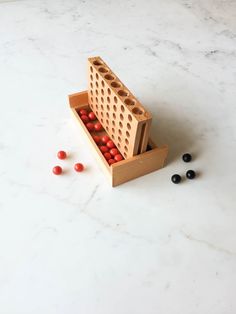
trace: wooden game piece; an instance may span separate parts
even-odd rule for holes
[[[62,160],[67,158],[67,155],[65,151],[60,151],[57,153],[57,157]]]
[[[84,165],[81,163],[76,163],[74,166],[74,170],[77,172],[82,172],[84,169]]]
[[[100,57],[88,58],[88,81],[89,85],[88,90],[88,101],[91,108],[95,113],[99,120],[122,154],[126,158],[128,158],[146,151],[148,141],[151,122],[151,115],[140,103],[128,89],[111,70]]]
[[[55,168],[54,166],[52,170],[55,175],[60,175],[62,172],[62,168],[59,166],[55,166]]]

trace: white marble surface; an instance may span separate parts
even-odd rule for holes
[[[0,207],[0,314],[7,314],[175,314],[236,314],[236,309],[236,128],[236,2],[228,0],[176,1],[157,0],[145,1],[66,1],[60,0],[24,1],[0,1],[0,184],[1,188]],[[67,98],[68,94],[86,89],[86,57],[100,55],[154,115],[152,133],[157,142],[170,144],[170,153],[167,167],[160,171],[112,189],[91,154],[90,150],[70,115]],[[61,162],[67,173],[59,178],[51,174],[51,167],[57,163],[55,155],[58,149],[66,149],[70,154],[69,160]],[[170,182],[170,176],[175,172],[182,174],[189,168],[197,170],[200,176],[194,181],[185,181],[177,186]],[[75,161],[84,161],[88,170],[82,174],[77,174],[71,169]],[[180,157],[186,150],[194,154],[194,161],[189,165],[183,163]]]

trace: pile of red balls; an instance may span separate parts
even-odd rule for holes
[[[85,109],[82,109],[78,111],[81,119],[84,123],[89,131],[92,135],[93,139],[98,146],[103,155],[109,164],[110,165],[120,161],[123,160],[123,157],[117,148],[112,140],[106,135],[97,135],[97,132],[101,132],[101,131],[105,132],[100,122],[97,121],[97,118],[93,111],[89,112]]]

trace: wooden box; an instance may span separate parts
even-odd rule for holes
[[[145,152],[110,165],[107,162],[99,148],[92,138],[92,136],[85,126],[78,113],[78,110],[83,109],[89,109],[88,98],[88,91],[84,91],[75,94],[69,95],[69,102],[72,113],[75,118],[88,141],[94,152],[96,157],[107,176],[113,187],[117,186],[121,184],[149,173],[159,169],[163,167],[168,153],[168,149],[167,144],[161,147],[157,147],[153,141],[149,138],[147,149],[147,151]]]

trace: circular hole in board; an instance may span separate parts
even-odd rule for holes
[[[107,125],[106,127],[106,131],[109,131],[109,129]]]
[[[112,132],[115,133],[115,129],[113,128],[112,127]]]
[[[129,142],[127,138],[125,140],[126,145],[129,145]]]
[[[117,143],[118,148],[122,148],[121,147],[120,143]]]
[[[124,90],[120,90],[119,89],[118,94],[123,97],[128,96],[128,92]]]
[[[123,153],[125,158],[127,158],[127,155],[125,151],[124,153]]]
[[[124,119],[124,117],[122,113],[120,115],[120,120],[123,121]]]
[[[109,87],[107,90],[107,91],[109,95],[111,95],[111,91]]]
[[[128,149],[126,145],[124,148],[127,153],[128,151]]]
[[[112,125],[115,126],[115,122],[116,121],[112,120]]]
[[[130,134],[127,130],[126,132],[126,135],[129,139],[130,135]]]
[[[98,97],[98,90],[96,88],[95,92]]]
[[[101,103],[101,109],[104,110],[104,107]]]
[[[121,128],[123,128],[123,126],[122,122],[119,122],[120,129]]]
[[[115,81],[111,82],[111,86],[115,88],[120,88],[121,86],[122,85],[118,82]]]
[[[91,73],[90,77],[91,81],[93,81],[93,77]]]
[[[93,95],[93,90],[90,91],[91,95]]]
[[[121,136],[122,134],[122,132],[119,128],[118,132]]]
[[[103,64],[99,61],[97,60],[95,60],[94,62],[93,60],[93,64],[96,66],[99,66]]]
[[[93,74],[93,68],[94,67],[90,66],[90,70]]]
[[[107,105],[107,110],[110,111],[110,107],[111,106]]]
[[[117,114],[113,113],[113,118],[116,119],[116,115]]]
[[[143,114],[143,110],[139,109],[141,108],[136,107],[135,106],[132,110],[133,113],[137,115],[139,115]]]
[[[98,111],[95,111],[96,115],[98,115]]]
[[[104,114],[102,110],[101,113],[100,113],[103,118]]]
[[[101,92],[104,97],[104,91],[105,90],[101,89]]]
[[[99,76],[96,72],[96,79],[99,80]]]
[[[124,106],[122,104],[121,106],[121,111],[124,112],[125,110]]]
[[[107,102],[110,103],[110,97],[108,95],[107,100]]]
[[[97,89],[99,86],[99,85],[97,81],[96,80],[96,84],[95,82]]]
[[[132,121],[132,117],[129,113],[128,115],[128,119],[131,123]]]
[[[103,77],[107,80],[113,80],[114,78],[111,74],[107,74]]]
[[[97,69],[99,70],[98,71],[101,73],[107,73],[108,71],[105,67],[101,67]]]
[[[108,119],[109,117],[109,113],[107,111],[106,115]]]
[[[98,109],[98,104],[95,105],[96,109]]]
[[[109,120],[107,118],[106,122],[109,126]]]
[[[111,136],[114,141],[115,137],[113,133]]]
[[[128,122],[127,125],[128,130],[132,129],[131,128],[131,126]]]
[[[121,139],[119,135],[118,137],[118,141],[121,142]]]
[[[135,105],[135,101],[130,98],[128,98],[124,100],[124,103],[127,105],[131,106]]]
[[[105,85],[104,81],[101,82],[103,88]]]
[[[101,119],[101,123],[103,123],[104,122],[102,117]]]
[[[104,103],[104,99],[105,98],[101,97],[101,102]]]
[[[117,109],[117,108],[114,104],[113,106],[113,109],[116,113]]]
[[[114,102],[117,103],[118,101],[117,97],[115,95],[114,97]]]
[[[90,86],[92,90],[93,88],[93,83],[91,81]]]
[[[98,98],[97,97],[95,98],[97,103],[98,103]]]
[[[90,97],[90,102],[93,103],[93,97]]]

